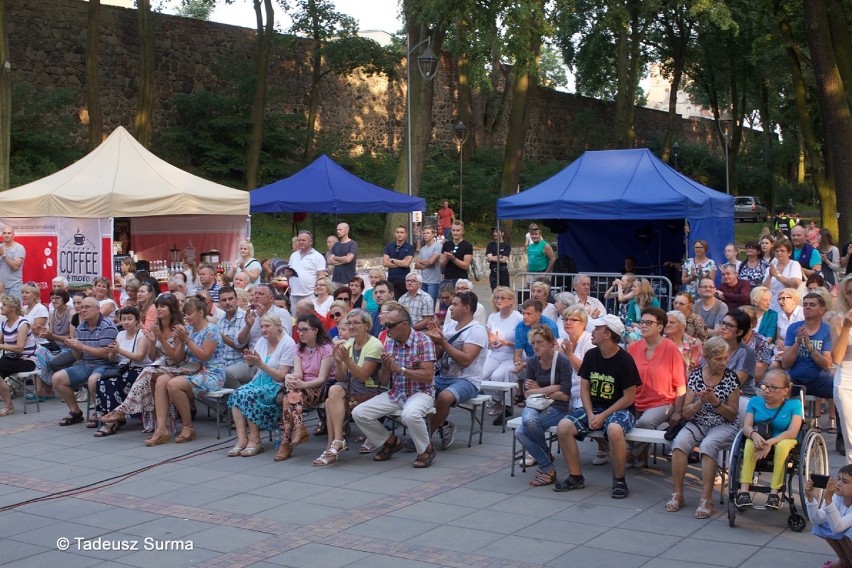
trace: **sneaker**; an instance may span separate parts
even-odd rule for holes
[[[412,438],[408,437],[403,443],[403,451],[408,452],[415,452],[416,450],[415,444]]]
[[[622,499],[627,498],[629,494],[629,490],[625,481],[618,481],[614,480],[612,488],[611,497],[614,499]]]
[[[607,452],[603,451],[598,451],[592,461],[592,465],[604,465],[608,463],[608,456]]]
[[[553,491],[558,492],[563,492],[583,489],[585,486],[585,478],[581,475],[576,477],[570,474],[564,481],[558,481],[554,486]]]
[[[79,402],[87,402],[88,400],[89,392],[88,394],[88,389],[84,387],[79,389],[76,394],[76,401]]]
[[[736,495],[736,499],[735,504],[738,509],[743,509],[747,507],[751,507],[753,504],[752,499],[750,494],[746,492],[741,492]]]
[[[769,494],[765,503],[765,507],[769,509],[774,509],[776,510],[781,508],[781,502],[779,494]]]
[[[454,423],[448,421],[439,429],[441,441],[441,449],[446,450],[450,448],[454,442],[455,435],[457,430],[457,428]]]

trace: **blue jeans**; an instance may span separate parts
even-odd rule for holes
[[[563,410],[557,409],[553,405],[542,411],[530,408],[524,408],[522,415],[522,423],[515,431],[515,438],[530,455],[537,461],[542,472],[547,472],[553,469],[549,447],[546,441],[545,432],[551,427],[557,425],[566,414]]]
[[[421,289],[428,293],[432,297],[433,301],[437,301],[439,293],[440,287],[440,282],[436,283],[427,283],[423,282],[421,285]]]

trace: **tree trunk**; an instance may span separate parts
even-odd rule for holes
[[[805,24],[824,127],[825,139],[826,164],[831,168],[831,176],[836,188],[837,209],[840,213],[838,241],[842,242],[852,229],[852,118],[840,74],[831,45],[828,20],[823,0],[804,0]],[[825,199],[833,199],[828,194]]]
[[[86,95],[88,111],[88,128],[89,142],[88,147],[90,151],[95,149],[103,140],[103,120],[100,100],[99,49],[100,21],[100,0],[89,0],[88,13],[87,44],[85,65],[86,87]]]
[[[8,40],[6,29],[6,0],[0,0],[0,192],[9,189],[10,179],[10,155],[11,109],[11,67]]]
[[[790,67],[794,98],[797,112],[800,142],[811,177],[820,199],[820,207],[823,226],[830,229],[833,235],[838,236],[836,215],[837,205],[833,182],[825,177],[823,163],[819,149],[821,145],[816,133],[807,98],[807,89],[801,67],[801,63],[789,20],[779,1],[776,0],[773,4],[782,40]],[[797,181],[802,182],[805,176],[801,175]]]
[[[303,155],[303,162],[307,163],[313,151],[315,132],[315,125],[318,112],[320,89],[320,83],[322,76],[322,66],[321,33],[318,28],[319,27],[318,16],[314,0],[309,0],[309,4],[308,13],[312,14],[312,26],[313,30],[312,35],[314,40],[313,49],[311,57],[311,85],[307,125],[307,130]]]
[[[434,78],[428,82],[419,71],[417,59],[427,44],[425,42],[406,58],[408,69],[409,82],[406,86],[410,112],[406,119],[410,124],[406,129],[406,142],[401,151],[394,188],[398,193],[409,194],[409,172],[408,135],[411,134],[411,184],[410,191],[413,196],[419,195],[419,185],[426,153],[432,130],[432,107],[434,92]],[[415,20],[409,0],[405,1],[406,26],[409,40],[408,45],[409,51],[426,39],[431,37],[430,45],[435,55],[440,55],[446,31],[444,27],[436,27],[431,30],[425,25]],[[385,234],[387,240],[391,239],[394,228],[399,225],[408,226],[408,214],[390,214],[386,217]]]
[[[138,102],[134,125],[136,139],[146,148],[150,148],[152,133],[152,117],[154,101],[155,61],[155,51],[153,25],[151,14],[150,0],[137,0],[137,11],[140,41],[140,68]]]
[[[257,48],[255,64],[255,79],[254,92],[250,114],[250,140],[246,160],[246,189],[251,190],[257,187],[258,181],[260,157],[263,138],[263,131],[265,112],[265,100],[268,69],[268,65],[271,55],[274,26],[274,13],[272,0],[253,0],[256,17],[257,43]]]
[[[617,91],[615,103],[615,129],[613,142],[615,148],[629,148],[629,136],[628,109],[630,105],[628,84],[629,80],[629,55],[630,51],[628,35],[628,21],[619,22],[617,33]]]
[[[843,83],[848,105],[852,106],[852,37],[850,39],[848,19],[841,0],[828,0],[828,18],[831,37],[831,45],[835,55],[835,60]]]

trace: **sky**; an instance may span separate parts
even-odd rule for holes
[[[381,30],[390,33],[394,33],[402,27],[399,18],[399,0],[334,0],[337,10],[358,20],[360,30]],[[255,29],[255,15],[251,0],[236,0],[232,5],[220,1],[210,19],[217,22],[248,27]],[[290,24],[289,20],[282,18],[284,12],[276,2],[276,22],[281,29],[286,29]]]

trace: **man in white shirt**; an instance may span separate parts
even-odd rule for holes
[[[581,306],[585,309],[589,316],[590,323],[587,325],[591,326],[591,320],[599,318],[607,314],[606,309],[602,303],[596,298],[590,296],[591,282],[590,276],[583,274],[578,274],[573,280],[573,287],[577,305]],[[588,326],[586,331],[591,331]]]
[[[289,261],[289,268],[292,275],[288,277],[292,305],[305,298],[312,299],[314,288],[317,278],[327,276],[327,270],[325,257],[313,248],[313,241],[311,233],[307,231],[300,231],[297,238],[298,249],[291,254]]]

